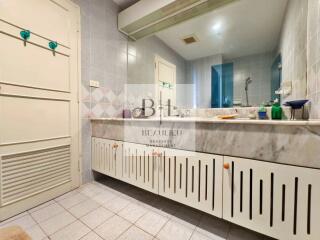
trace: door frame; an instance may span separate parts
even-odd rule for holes
[[[155,67],[155,72],[154,70],[155,78],[154,82],[155,86],[155,105],[158,106],[159,100],[159,94],[158,96],[159,90],[159,81],[158,66],[159,64],[157,63],[161,62],[175,69],[174,78],[174,105],[176,105],[176,69],[176,65],[166,60],[158,55],[155,55],[154,61]]]

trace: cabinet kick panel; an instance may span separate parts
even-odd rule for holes
[[[320,174],[319,170],[258,161],[247,159],[228,157],[224,157],[224,161],[226,169],[224,172],[223,203],[223,218],[229,221],[253,230],[278,239],[298,240],[319,239],[320,233],[319,223],[320,221],[320,191],[319,184]]]

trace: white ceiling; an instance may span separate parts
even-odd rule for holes
[[[130,6],[134,4],[140,0],[112,0],[118,5],[119,5],[122,10],[129,7]]]
[[[233,58],[272,51],[278,46],[283,20],[287,3],[287,0],[241,0],[196,18],[190,20],[155,34],[164,42],[187,60],[191,60],[207,56],[218,54],[222,54],[225,59]],[[187,45],[181,40],[184,36],[195,34],[200,41],[193,44]]]

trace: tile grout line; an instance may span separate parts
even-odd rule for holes
[[[45,236],[46,237],[42,238],[42,240],[46,238],[49,238],[50,239],[49,235],[47,235],[47,234],[41,226],[31,214],[30,213],[30,217],[36,222],[36,224],[41,230],[44,234]]]

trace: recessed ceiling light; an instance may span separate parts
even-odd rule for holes
[[[217,33],[221,33],[222,27],[222,23],[223,22],[219,21],[215,23],[214,23],[212,27],[212,30],[213,32],[219,34]]]

